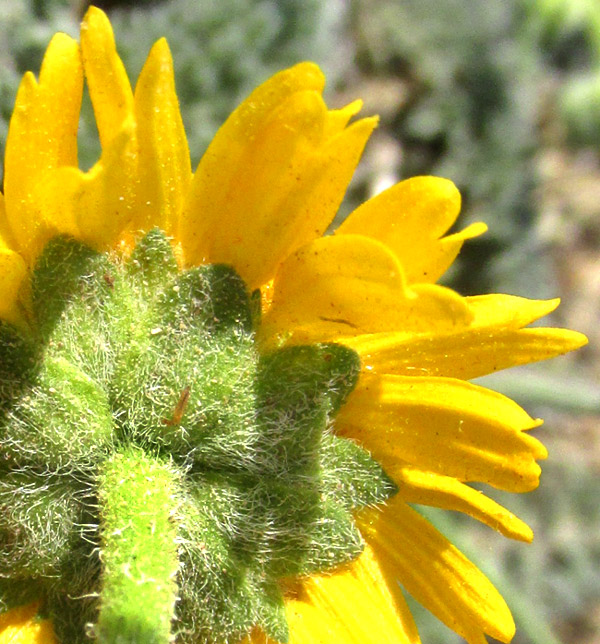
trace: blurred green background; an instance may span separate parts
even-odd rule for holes
[[[335,107],[362,96],[367,114],[380,113],[381,123],[369,145],[340,214],[341,219],[355,204],[402,178],[427,172],[449,177],[460,187],[465,203],[458,226],[485,219],[491,230],[482,238],[470,242],[446,280],[463,293],[506,292],[539,298],[560,295],[564,302],[551,322],[584,331],[591,338],[589,348],[549,364],[499,373],[483,382],[515,398],[533,414],[547,418],[541,434],[551,453],[538,491],[520,497],[496,495],[534,527],[537,538],[531,546],[511,543],[464,517],[427,510],[426,514],[489,574],[508,600],[519,626],[515,644],[595,644],[600,642],[600,431],[599,345],[600,272],[600,2],[593,0],[204,0],[106,1],[95,3],[109,12],[130,77],[135,78],[153,41],[166,34],[173,52],[179,94],[194,165],[226,116],[252,88],[279,69],[306,59],[317,61],[328,75],[327,101]],[[88,3],[80,0],[0,0],[0,148],[4,148],[7,126],[20,76],[27,70],[37,71],[49,38],[59,29],[78,37],[79,22]],[[80,131],[80,162],[88,168],[100,153],[89,103],[84,106]],[[424,644],[455,643],[461,641],[429,615],[415,608]]]

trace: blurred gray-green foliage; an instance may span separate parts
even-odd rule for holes
[[[578,145],[598,145],[600,141],[600,3],[596,0],[523,0],[528,12],[531,23],[538,31],[543,48],[548,56],[554,61],[557,72],[562,76],[558,100],[562,117],[568,129],[569,137],[572,143]]]
[[[395,75],[409,85],[411,97],[389,124],[403,146],[402,176],[430,173],[451,178],[460,188],[465,204],[461,224],[483,219],[490,227],[489,233],[465,247],[460,272],[454,277],[463,292],[482,292],[492,288],[537,297],[546,295],[553,280],[543,247],[535,234],[536,213],[531,192],[536,180],[532,159],[536,148],[540,89],[543,73],[541,56],[523,15],[519,0],[444,0],[404,0],[400,2],[380,2],[376,0],[357,0],[354,4],[354,28],[359,35],[359,62],[365,74]]]
[[[559,626],[577,622],[578,637],[589,637],[590,621],[587,615],[589,608],[597,603],[600,585],[600,544],[597,537],[600,530],[600,507],[597,502],[597,479],[580,463],[568,460],[562,463],[552,462],[545,464],[541,488],[526,495],[494,494],[494,497],[533,526],[536,536],[534,542],[528,545],[500,538],[493,531],[463,516],[426,508],[420,510],[489,576],[509,604],[517,625],[517,633],[512,644],[575,644],[559,637]],[[410,604],[419,623],[423,644],[457,644],[463,641],[418,607]]]

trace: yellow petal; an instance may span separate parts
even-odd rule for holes
[[[10,249],[15,250],[17,247],[14,237],[8,223],[6,211],[6,207],[4,195],[0,191],[0,240],[2,241],[2,245]]]
[[[135,98],[135,111],[139,149],[140,184],[139,193],[140,210],[138,224],[141,229],[147,230],[154,226],[159,226],[169,234],[173,234],[185,201],[191,177],[191,167],[188,145],[179,109],[179,105],[175,90],[172,59],[166,40],[161,38],[152,48],[136,85]]]
[[[205,246],[205,232],[222,225],[218,209],[210,206],[214,203],[220,205],[228,200],[225,194],[235,187],[236,177],[252,169],[244,168],[244,159],[247,155],[248,149],[261,139],[261,132],[274,113],[295,94],[303,92],[322,92],[326,80],[317,65],[310,63],[301,63],[275,75],[256,89],[231,115],[217,133],[203,157],[193,178],[189,204],[180,229],[180,238],[184,244],[189,263],[198,264],[204,262]],[[236,230],[230,229],[232,235]],[[207,203],[210,209],[206,211]]]
[[[410,611],[395,580],[386,580],[368,544],[358,559],[331,574],[313,576],[298,583],[293,592],[286,600],[286,610],[290,633],[289,644],[386,644],[419,644],[420,640]],[[277,644],[257,629],[241,644]]]
[[[136,160],[134,128],[132,119],[128,119],[118,135],[104,148],[100,159],[87,173],[73,167],[63,167],[47,173],[44,185],[45,193],[55,195],[55,200],[45,203],[45,211],[49,217],[60,216],[66,222],[71,222],[70,234],[99,250],[109,250],[115,246],[124,228],[130,224],[135,212],[137,164]]]
[[[63,233],[80,239],[80,231],[72,211],[66,204],[66,196],[71,192],[71,186],[63,181],[63,177],[78,171],[76,166],[62,166],[57,168],[50,169],[40,176],[37,183],[32,189],[32,193],[35,197],[36,209],[40,216],[46,223],[46,229],[44,234],[40,231],[38,238],[38,245],[40,250],[50,238],[58,233]]]
[[[38,201],[45,195],[40,194],[39,184],[47,170],[67,165],[77,165],[77,131],[82,91],[83,77],[78,43],[64,34],[57,34],[53,38],[45,54],[38,84],[31,72],[25,75],[19,89],[7,139],[5,163],[5,190],[7,219],[19,251],[31,263],[40,246],[40,238],[46,238],[49,230],[64,231],[63,221],[47,221]]]
[[[414,281],[427,282],[435,282],[442,276],[455,260],[459,253],[465,241],[484,234],[487,230],[487,225],[481,222],[477,222],[468,226],[464,229],[458,232],[440,239],[429,248],[429,256],[425,255],[427,259],[423,261],[420,267],[420,274],[417,272],[418,266],[413,264],[408,278],[410,282]]]
[[[329,110],[326,119],[324,136],[327,138],[334,136],[344,129],[352,117],[359,113],[363,104],[362,100],[358,99],[338,110]]]
[[[0,615],[0,644],[56,644],[56,641],[51,624],[49,620],[40,620],[36,619],[37,611],[38,607],[36,603],[30,605],[19,607]]]
[[[266,346],[282,341],[298,343],[326,341],[359,334],[380,332],[400,328],[406,333],[423,333],[464,326],[470,321],[470,314],[462,298],[452,291],[436,285],[417,285],[414,289],[406,286],[401,266],[388,248],[378,241],[356,235],[342,235],[322,238],[304,246],[281,265],[274,282],[272,305],[264,317],[260,332],[260,341]]]
[[[304,63],[275,76],[253,93],[232,115],[219,131],[201,161],[192,181],[189,202],[182,220],[178,236],[183,245],[188,263],[221,262],[233,265],[252,290],[271,279],[278,264],[298,247],[322,234],[333,218],[367,139],[375,124],[374,119],[364,119],[343,130],[348,118],[356,111],[356,104],[330,115],[321,97],[323,78],[316,65]]]
[[[542,421],[535,421],[513,401],[490,390],[455,379],[362,374],[357,386],[336,418],[336,426],[340,432],[357,440],[364,445],[392,476],[400,460],[433,472],[457,478],[462,481],[479,481],[510,491],[528,491],[538,486],[540,469],[535,460],[545,458],[548,454],[541,443],[523,431],[538,426]]]
[[[24,261],[21,256],[17,253],[4,247],[0,244],[0,319],[19,325],[23,320],[23,313],[19,304],[18,295],[23,281],[27,274],[27,269]]]
[[[372,547],[381,568],[388,580],[398,579],[408,592],[446,624],[462,636],[471,644],[486,644],[485,633],[503,642],[509,642],[515,631],[513,619],[505,602],[489,581],[475,566],[426,520],[408,506],[399,498],[395,496],[383,510],[369,510],[360,518],[358,523],[365,538]]]
[[[517,330],[498,330],[487,328],[468,328],[456,334],[418,336],[407,337],[406,333],[382,333],[345,339],[344,343],[359,352],[363,369],[370,372],[418,376],[441,376],[470,380],[506,368],[548,359],[576,349],[587,343],[587,339],[581,334],[570,330],[537,328]]]
[[[121,130],[103,150],[100,160],[86,173],[74,169],[72,177],[77,177],[77,183],[73,185],[73,194],[71,202],[83,241],[99,250],[107,250],[113,248],[123,230],[128,227],[137,227],[135,220],[137,199],[137,182],[138,170],[134,121],[130,118],[124,124]],[[70,185],[69,179],[65,177],[65,185]]]
[[[465,513],[484,523],[507,537],[527,542],[531,542],[533,538],[533,532],[526,524],[513,514],[485,495],[452,477],[445,476],[424,470],[405,463],[394,468],[394,479],[399,486],[399,497],[410,503],[422,504]]]
[[[468,306],[473,315],[472,326],[484,328],[485,327],[515,329],[519,329],[548,314],[556,309],[560,302],[558,298],[547,300],[533,300],[520,297],[502,294],[490,294],[486,295],[474,296],[465,298]]]
[[[420,642],[412,616],[396,583],[387,584],[371,549],[367,546],[361,556],[351,564],[329,575],[316,575],[304,580],[299,598],[287,601],[287,612],[290,630],[290,644],[306,644],[339,642],[345,644],[416,644]]]
[[[0,319],[13,323],[20,323],[22,316],[18,301],[18,296],[21,285],[27,273],[27,268],[23,259],[12,247],[14,243],[10,243],[11,236],[7,225],[3,193],[0,193]]]
[[[107,147],[115,136],[117,136],[127,118],[133,114],[133,96],[125,68],[117,53],[112,28],[106,14],[96,7],[89,7],[81,26],[81,43],[83,60],[89,91],[93,106],[100,139],[103,148]]]
[[[421,176],[402,181],[358,207],[337,230],[335,234],[358,234],[368,236],[385,243],[397,256],[404,268],[408,283],[421,282],[435,282],[451,264],[460,250],[464,240],[485,232],[486,228],[484,224],[475,224],[458,233],[439,240],[455,221],[460,211],[461,198],[459,192],[451,181],[437,177]]]

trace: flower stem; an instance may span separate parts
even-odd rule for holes
[[[110,458],[105,465],[101,476],[99,497],[101,517],[103,577],[99,621],[97,627],[98,641],[104,644],[165,644],[170,641],[171,624],[177,592],[175,577],[178,569],[175,517],[178,509],[176,493],[176,473],[169,465],[137,449],[129,449]]]

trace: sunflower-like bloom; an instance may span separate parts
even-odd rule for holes
[[[483,223],[444,237],[459,213],[460,195],[449,180],[421,176],[399,183],[356,209],[332,235],[325,235],[377,119],[354,120],[361,102],[330,111],[322,100],[323,76],[315,64],[303,63],[277,74],[253,92],[220,129],[193,174],[166,40],[156,42],[132,92],[105,14],[92,7],[83,21],[80,43],[58,33],[48,47],[38,81],[28,72],[19,89],[6,147],[4,195],[0,195],[0,385],[2,418],[0,552],[0,641],[75,644],[90,635],[102,642],[165,642],[417,643],[418,634],[398,584],[471,644],[484,644],[487,635],[508,643],[516,630],[508,606],[483,574],[410,505],[423,504],[466,513],[509,538],[530,542],[533,532],[519,518],[468,484],[478,482],[517,493],[535,489],[546,450],[528,431],[541,425],[513,401],[466,381],[505,368],[550,358],[582,346],[586,338],[572,331],[526,326],[555,309],[557,301],[534,301],[507,295],[464,297],[435,283],[456,257],[464,241],[485,231]],[[102,150],[100,160],[86,173],[77,168],[77,130],[84,75],[93,104]]]

